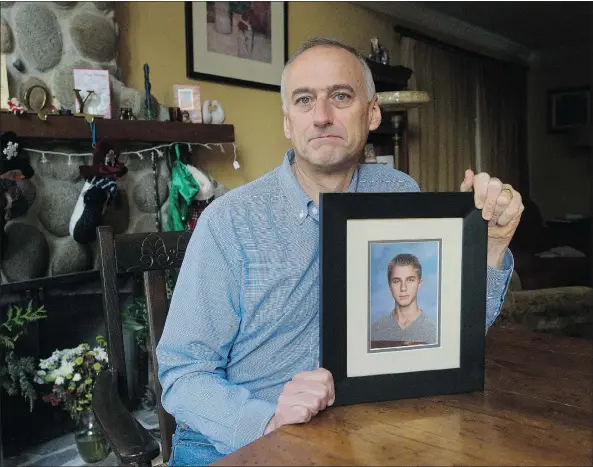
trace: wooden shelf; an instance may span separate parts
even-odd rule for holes
[[[100,119],[95,119],[96,139],[107,137],[119,141],[164,143],[177,142],[200,143],[231,143],[235,141],[234,126],[229,124],[202,124],[138,120]],[[82,117],[49,115],[45,121],[41,120],[36,114],[15,115],[7,112],[0,112],[0,128],[2,132],[12,131],[22,139],[83,140],[91,140],[91,134],[88,122]]]

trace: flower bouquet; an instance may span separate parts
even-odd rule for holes
[[[51,393],[43,396],[43,400],[55,406],[61,406],[77,422],[77,431],[75,437],[79,452],[86,462],[94,462],[104,459],[109,453],[109,448],[104,435],[96,422],[92,410],[92,391],[98,374],[108,368],[108,355],[106,351],[106,340],[101,336],[97,336],[97,346],[91,349],[89,345],[84,343],[74,348],[54,351],[50,357],[39,362],[39,369],[36,374],[35,382],[39,384],[52,384]]]

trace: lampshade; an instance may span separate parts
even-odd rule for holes
[[[403,110],[417,107],[418,106],[429,102],[430,98],[428,93],[424,91],[389,91],[387,92],[381,92],[377,93],[379,106],[386,111],[392,111]]]

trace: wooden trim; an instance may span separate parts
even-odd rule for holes
[[[235,141],[234,126],[229,124],[208,124],[135,120],[103,119],[95,119],[97,139],[108,138],[119,141],[165,143],[179,142],[198,143],[231,143]],[[92,136],[88,122],[83,117],[65,116],[48,116],[44,122],[35,114],[14,115],[6,112],[0,112],[0,127],[2,132],[13,131],[22,139],[84,140],[91,140]]]

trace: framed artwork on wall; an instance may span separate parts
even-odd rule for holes
[[[285,63],[288,59],[287,28],[287,2],[255,2],[207,1],[205,2],[185,2],[187,77],[191,79],[215,81],[242,86],[279,91],[281,75]]]
[[[591,86],[583,86],[581,87],[576,87],[556,89],[548,91],[548,129],[550,133],[558,133],[570,131],[577,128],[591,126],[592,116],[592,111]]]
[[[371,402],[478,391],[483,389],[485,332],[487,223],[475,207],[472,193],[323,193],[320,200],[321,278],[321,346],[320,365],[330,371],[334,378],[337,405]]]

